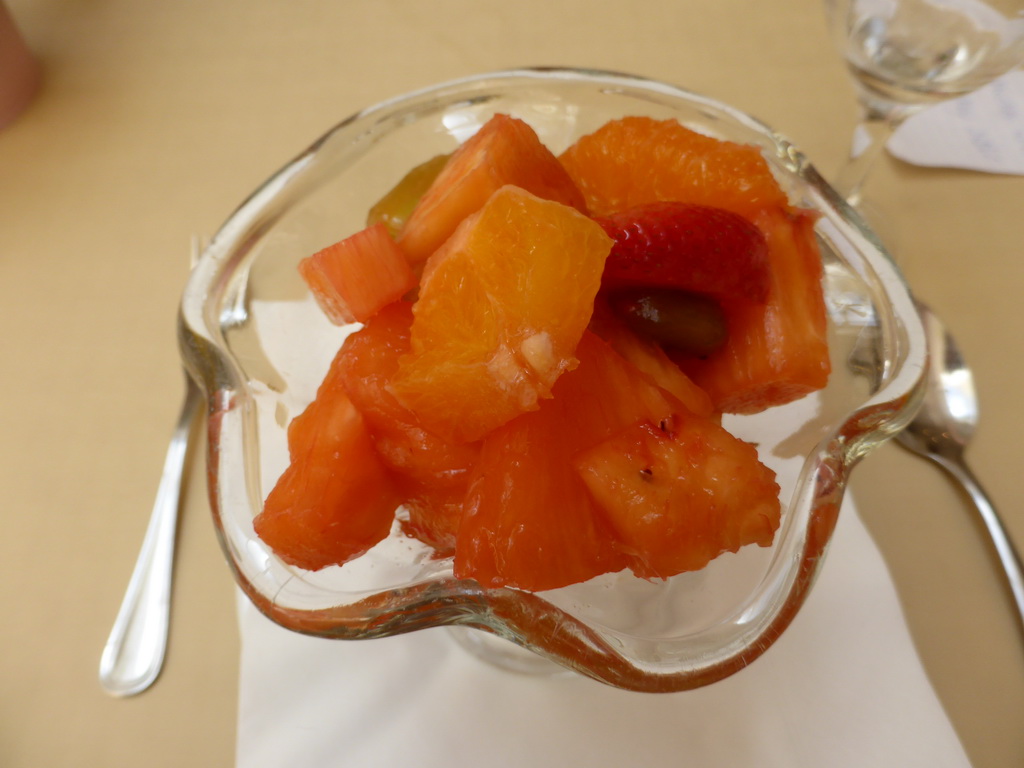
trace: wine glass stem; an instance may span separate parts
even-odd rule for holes
[[[854,208],[860,204],[863,186],[869,172],[873,168],[895,130],[904,117],[900,115],[884,114],[867,111],[860,122],[851,153],[847,161],[836,176],[834,187]]]

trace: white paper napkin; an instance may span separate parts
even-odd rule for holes
[[[1024,174],[1024,71],[1013,71],[972,94],[934,106],[908,119],[896,132],[886,147],[893,155],[907,162],[924,166],[955,168],[1007,174]]]
[[[964,767],[970,765],[914,651],[887,569],[849,500],[842,511],[823,573],[795,623],[765,655],[739,674],[706,688],[674,694],[643,694],[620,691],[576,675],[549,677],[523,676],[493,668],[462,650],[442,628],[373,641],[329,641],[297,635],[275,626],[240,598],[242,649],[237,766],[243,768],[366,766],[424,768],[474,765],[488,768],[585,766],[589,768],[667,766],[747,768]]]

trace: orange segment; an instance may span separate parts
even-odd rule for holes
[[[605,259],[612,242],[599,225],[568,206],[541,199],[521,189],[507,185],[494,194],[482,209],[468,219],[425,266],[411,332],[411,353],[401,359],[391,390],[430,430],[449,441],[474,441],[523,412],[535,410],[560,375],[575,366],[574,350],[590,318]]]
[[[540,409],[523,415],[496,429],[484,439],[480,458],[467,494],[456,544],[454,572],[458,578],[471,578],[488,587],[508,586],[536,591],[552,589],[587,580],[603,573],[623,569],[626,563],[585,487],[569,463],[576,446],[575,423],[562,397],[544,401]]]
[[[368,426],[373,447],[385,465],[391,470],[407,511],[406,531],[442,551],[451,550],[461,515],[461,507],[470,471],[479,456],[479,445],[475,443],[453,443],[430,433],[412,412],[399,403],[390,390],[401,357],[410,350],[410,330],[413,318],[411,304],[400,300],[383,309],[361,329],[347,338],[339,356],[339,370],[347,392],[361,412]]]
[[[604,216],[639,205],[663,201],[689,202],[720,207],[742,215],[761,206],[786,204],[786,198],[757,147],[714,139],[685,128],[675,120],[657,120],[645,117],[627,117],[609,122],[593,133],[583,137],[561,155],[559,159],[584,196],[590,215]]]
[[[400,403],[391,391],[392,381],[399,368],[399,360],[410,351],[410,331],[413,320],[412,305],[408,302],[400,301],[389,305],[368,321],[364,327],[347,338],[338,357],[338,372],[347,392],[367,423],[375,449],[389,469],[419,484],[451,484],[464,477],[475,459],[479,449],[473,445],[447,441],[426,429],[414,413]]]
[[[556,157],[544,146],[532,128],[522,120],[498,113],[458,148],[424,194],[402,227],[398,241],[411,263],[418,264],[430,256],[454,231],[464,218],[481,208],[493,193],[508,183],[523,188],[538,196],[584,210],[583,198]]]

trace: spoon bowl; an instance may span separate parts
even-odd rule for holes
[[[971,371],[965,362],[953,337],[942,322],[929,307],[917,300],[916,304],[921,317],[930,352],[931,367],[921,408],[907,427],[897,435],[897,441],[911,452],[932,460],[945,469],[962,487],[974,503],[991,538],[1003,568],[1017,607],[1022,628],[1024,628],[1024,570],[1020,557],[1007,533],[993,504],[967,465],[964,452],[977,427],[979,416],[978,400]]]

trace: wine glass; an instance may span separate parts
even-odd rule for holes
[[[1024,62],[1024,0],[824,0],[830,30],[845,59],[855,85],[861,109],[861,125],[850,157],[835,179],[834,188],[854,206],[860,204],[863,182],[893,132],[906,118],[935,103],[972,92]],[[857,146],[867,139],[867,146]]]

